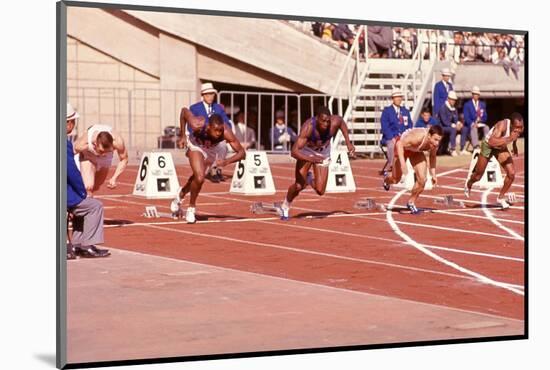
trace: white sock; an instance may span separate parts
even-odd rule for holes
[[[289,203],[286,197],[285,198],[282,204],[282,208],[289,209],[290,207],[290,201]]]

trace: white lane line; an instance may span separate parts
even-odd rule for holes
[[[237,222],[259,222],[272,224],[280,226],[325,232],[326,233],[332,233],[366,239],[384,241],[400,244],[409,244],[400,240],[352,233],[333,230],[325,228],[323,229],[312,227],[289,224],[285,222],[266,222],[271,221],[279,220],[279,217],[259,217],[257,218],[227,219],[225,220],[211,220],[197,221],[197,224],[210,223]],[[432,245],[422,244],[426,248],[442,250],[455,253],[465,254],[491,258],[508,260],[520,262],[524,259],[512,257],[472,251],[454,248],[450,248]],[[104,228],[119,228],[133,226],[166,225],[179,225],[186,224],[185,220],[180,221],[139,222],[130,224],[112,225],[105,225]],[[381,221],[381,219],[365,217],[375,215],[386,215],[385,211],[378,213],[370,213],[348,214],[329,215],[326,217],[356,217]],[[142,204],[140,203],[117,199],[118,202],[136,204]],[[211,215],[215,214],[206,212],[200,212]],[[170,208],[161,206],[161,208]]]
[[[309,226],[295,225],[284,223],[269,222],[269,219],[263,219],[258,222],[280,226],[281,225],[287,227],[309,230],[342,235],[366,239],[385,241],[391,242],[400,245],[411,245],[406,241],[377,237],[334,230],[326,228],[317,228]],[[443,247],[425,244],[420,244],[427,248],[462,254],[464,254],[508,260],[519,262],[524,262],[525,259],[479,252],[475,252],[461,249]]]
[[[417,249],[434,259],[456,270],[475,278],[482,283],[488,284],[508,290],[519,295],[524,295],[523,291],[514,287],[509,284],[493,280],[488,277],[465,268],[440,256],[419,244],[408,235],[401,230],[393,218],[393,213],[389,210],[386,214],[387,221],[396,234],[397,234],[412,245]],[[395,195],[390,202],[392,206],[407,190],[403,190]]]
[[[460,180],[463,182],[466,182],[466,179],[448,176],[445,178]],[[512,184],[512,186],[517,187],[525,188],[524,187],[524,185],[518,184]],[[473,188],[472,190],[474,190]]]
[[[482,216],[467,214],[463,214],[459,212],[463,211],[467,211],[467,209],[454,209],[450,210],[442,210],[432,211],[435,213],[449,214],[450,215],[465,217],[476,218],[480,219],[487,220],[487,216]],[[522,221],[513,220],[509,219],[496,218],[494,219],[498,220],[502,222],[505,222],[524,225],[524,222]],[[471,209],[475,211],[479,211],[479,209]],[[487,208],[483,207],[482,209],[483,211]]]
[[[498,238],[511,239],[519,239],[516,237],[503,235],[499,234],[489,233],[477,231],[460,229],[440,226],[421,224],[422,223],[417,223],[401,221],[393,221],[399,224],[418,227],[429,228],[448,231],[459,233],[468,234],[482,235],[487,236]],[[392,205],[392,202],[389,203]],[[392,211],[387,211],[390,212]]]
[[[501,224],[492,214],[488,208],[484,207],[483,210],[488,219],[494,224],[501,229],[505,231],[509,234],[515,239],[519,240],[524,241],[524,237],[519,234],[513,230]],[[492,188],[489,188],[483,193],[482,198],[482,203],[485,204],[487,203],[488,194],[491,192]]]
[[[462,191],[463,193],[464,188],[462,187],[458,187],[446,185],[438,185],[438,187],[454,190]],[[482,193],[486,190],[484,190],[473,188],[472,187],[471,192],[480,193]],[[524,198],[524,195],[517,193],[516,192],[516,197],[520,198]],[[490,192],[490,194],[494,194],[496,195],[500,193],[495,191],[494,192]]]
[[[455,278],[472,279],[462,275],[453,274],[431,270],[396,264],[382,262],[365,259],[356,258],[326,253],[303,249],[268,243],[258,242],[222,236],[189,231],[185,230],[168,228],[154,225],[148,225],[147,227],[166,231],[186,234],[190,235],[199,236],[211,239],[216,239],[244,244],[277,249],[289,251],[297,253],[307,254],[355,262],[382,266],[418,272],[428,273],[438,275],[447,276]]]
[[[505,317],[492,314],[473,311],[457,308],[407,299],[375,294],[327,285],[297,280],[255,272],[208,264],[168,257],[137,252],[127,249],[109,248],[112,249],[116,249],[122,252],[151,258],[155,258],[198,266],[202,268],[212,268],[225,271],[244,274],[252,276],[283,281],[297,284],[301,284],[315,287],[364,296],[375,297],[385,297],[426,306],[440,308],[449,310],[499,319],[511,320],[519,323],[524,322],[524,320]]]

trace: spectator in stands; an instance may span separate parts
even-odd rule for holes
[[[513,36],[509,34],[504,36],[503,44],[505,52],[505,56],[503,59],[503,65],[505,69],[506,73],[509,73],[509,69],[511,69],[516,79],[518,78],[519,68],[518,59],[517,44]]]
[[[243,111],[237,113],[236,120],[237,123],[235,127],[235,135],[238,140],[242,146],[245,150],[252,149],[256,148],[256,134],[253,128],[249,126],[245,123],[245,116]]]
[[[214,88],[212,83],[205,83],[201,85],[201,101],[190,106],[189,109],[195,116],[203,116],[207,122],[210,115],[216,114],[220,115],[224,121],[229,127],[233,128],[231,123],[225,112],[224,107],[220,104],[215,103],[215,99],[218,91]],[[214,182],[218,182],[223,180],[222,174],[220,169],[213,165],[210,171],[205,177]]]
[[[416,128],[422,128],[429,127],[433,125],[437,125],[437,121],[432,117],[431,112],[429,108],[426,107],[422,109],[419,119],[417,121],[414,126]]]
[[[330,23],[325,23],[323,27],[322,36],[321,35],[322,40],[329,42],[332,42],[333,40],[333,32],[335,27],[334,24]]]
[[[369,57],[376,58],[383,57],[381,58],[391,57],[390,53],[392,45],[393,39],[393,32],[391,27],[377,26],[369,26],[367,34],[367,40],[369,52]]]
[[[296,140],[297,136],[293,129],[287,126],[285,122],[285,113],[281,110],[277,110],[275,117],[275,125],[271,128],[270,133],[270,141],[271,141],[273,150],[278,151],[288,151],[291,146]]]
[[[391,95],[392,101],[392,105],[385,107],[381,116],[381,123],[382,137],[381,144],[387,146],[387,152],[388,162],[392,165],[394,157],[395,144],[401,133],[408,129],[412,128],[413,124],[409,110],[401,105],[403,98],[403,93],[398,89],[394,89]]]
[[[456,147],[456,141],[458,118],[458,114],[457,110],[455,106],[457,100],[457,96],[454,91],[450,91],[447,98],[446,102],[441,106],[438,115],[438,124],[442,126],[443,130],[444,136],[443,140],[449,139],[449,147],[448,151],[453,157],[458,155],[455,149]],[[442,151],[446,150],[445,146],[442,146]]]
[[[462,32],[455,32],[453,35],[453,39],[451,43],[447,45],[445,59],[450,61],[451,65],[450,70],[454,74],[458,65],[463,61],[464,51],[464,38]]]
[[[442,78],[439,82],[434,85],[433,114],[436,119],[440,109],[445,103],[447,99],[448,93],[454,89],[453,85],[450,81],[451,73],[448,68],[444,68],[441,72]]]
[[[67,259],[74,259],[78,256],[91,258],[100,257],[106,257],[111,254],[108,250],[96,248],[95,244],[100,244],[104,242],[103,231],[103,206],[101,202],[95,198],[87,197],[87,192],[81,174],[76,165],[74,158],[74,152],[72,142],[67,138],[67,210],[73,221],[73,230],[72,237],[67,246]],[[67,103],[67,135],[72,134],[78,114],[73,108],[70,103]]]
[[[335,27],[333,33],[333,40],[339,43],[339,48],[349,50],[353,43],[354,39],[354,35],[346,24],[339,23]]]
[[[488,119],[485,102],[480,100],[480,90],[478,86],[474,86],[471,91],[472,95],[472,99],[467,101],[464,105],[463,111],[464,113],[464,125],[469,129],[472,145],[474,149],[480,147],[479,140],[479,129],[483,130],[483,138],[488,134],[489,130],[487,123],[487,119]],[[464,145],[461,137],[461,146],[465,146]]]

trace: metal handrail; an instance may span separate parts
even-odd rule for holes
[[[358,77],[359,55],[359,40],[363,32],[365,32],[364,43],[366,40],[366,26],[360,25],[351,47],[346,58],[344,65],[341,70],[334,88],[331,94],[331,97],[328,102],[329,106],[332,106],[332,103],[336,97],[337,93],[339,90],[345,74],[348,69],[351,62],[353,54],[356,53],[356,57],[354,61],[356,63],[356,67],[355,71],[357,76]],[[365,48],[365,60],[368,54]],[[348,91],[351,90],[351,86],[348,87]],[[348,99],[351,100],[351,96],[348,96]],[[352,79],[349,84],[352,85]],[[340,94],[337,96],[341,98]],[[359,81],[359,78],[356,79]],[[337,113],[341,113],[341,111]]]

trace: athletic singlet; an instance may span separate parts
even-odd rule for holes
[[[187,125],[188,132],[188,136],[192,144],[201,146],[207,148],[215,146],[221,142],[225,140],[223,134],[219,139],[215,140],[211,139],[206,132],[207,124],[206,122],[201,129],[199,133],[193,132],[190,126],[191,125]],[[226,124],[224,124],[224,130],[228,128]]]
[[[509,119],[505,119],[506,123],[506,129],[505,134],[500,138],[506,138],[510,136],[510,130],[511,122]],[[491,128],[486,136],[484,141],[489,142],[489,140],[493,134],[496,125]]]
[[[422,152],[428,149],[422,149],[425,144],[428,137],[429,129],[423,128],[414,128],[412,129],[406,130],[401,136],[401,140],[411,132],[414,130],[424,130],[425,134],[423,139],[420,145],[416,148],[406,148],[407,151],[416,152]]]
[[[323,150],[326,146],[330,144],[330,140],[332,137],[330,131],[331,126],[329,123],[329,128],[324,134],[318,135],[316,129],[316,118],[312,117],[311,121],[312,127],[312,131],[309,137],[308,137],[306,145],[314,150],[319,151]]]
[[[93,145],[93,139],[96,133],[104,132],[108,132],[112,134],[112,127],[106,125],[96,124],[97,125],[93,125],[88,128],[87,136],[88,140],[88,151],[96,155],[99,155],[96,151]]]

